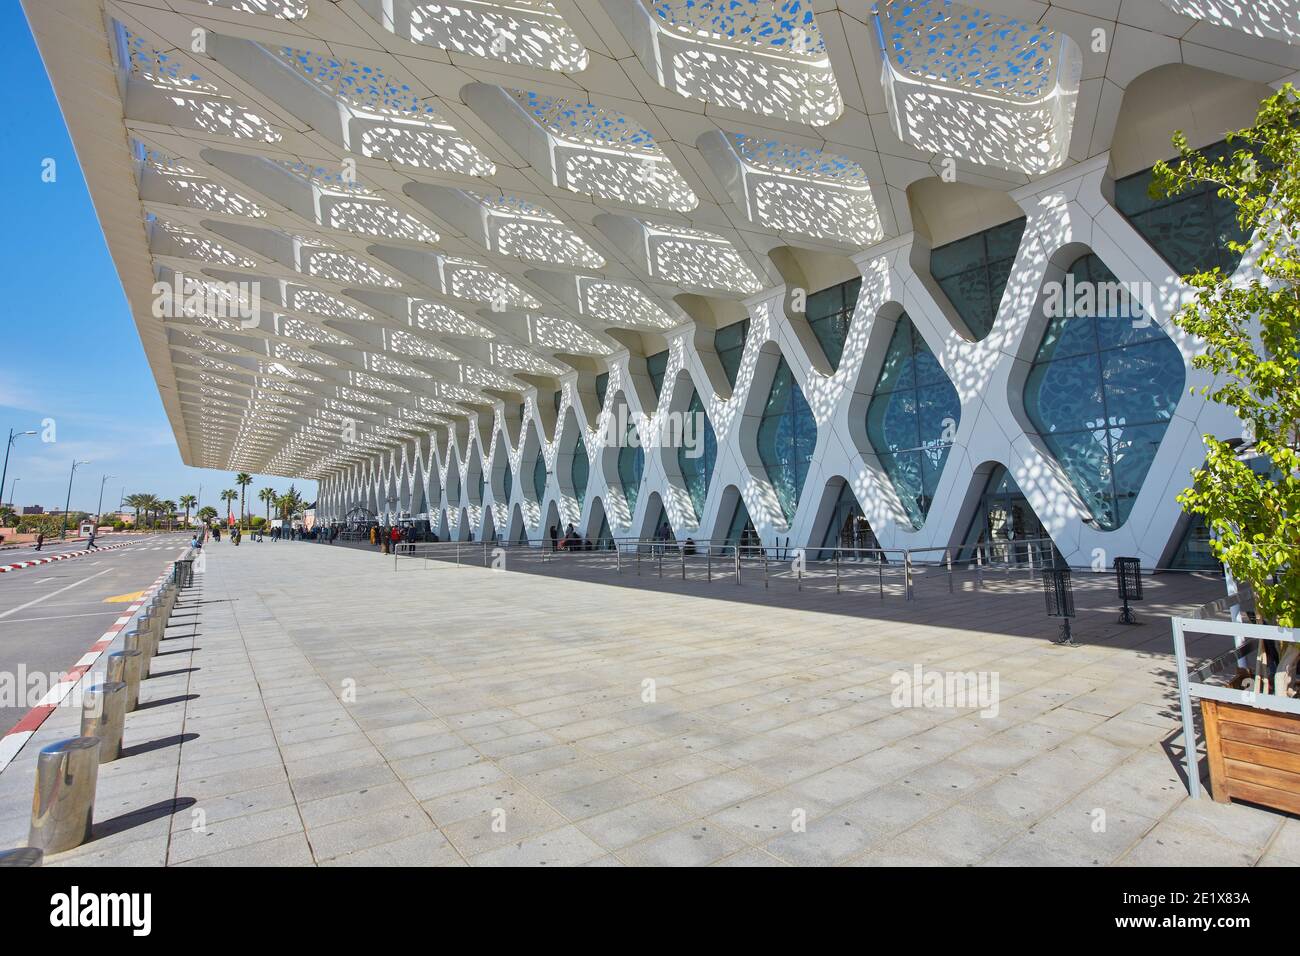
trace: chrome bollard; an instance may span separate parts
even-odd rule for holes
[[[110,654],[108,661],[108,682],[124,682],[127,686],[125,712],[133,712],[138,705],[140,677],[140,651],[128,649]]]
[[[9,850],[0,851],[0,868],[36,867],[41,866],[44,854],[41,849],[33,847],[22,847]]]
[[[101,742],[100,763],[117,759],[120,755],[122,744],[126,706],[127,686],[123,681],[96,684],[87,690],[83,698],[83,712],[81,724],[81,737],[98,737]]]
[[[101,741],[93,737],[78,737],[54,743],[42,749],[38,756],[28,844],[49,854],[74,848],[85,842],[91,834]]]
[[[147,634],[141,633],[137,627],[127,634],[124,639],[124,648],[128,651],[134,651],[139,653],[139,671],[141,680],[148,679],[150,672],[151,658],[148,652],[149,643]]]
[[[165,637],[167,624],[169,619],[164,606],[160,598],[150,606],[149,613],[153,621],[157,634],[157,641],[159,642]]]
[[[145,653],[146,658],[150,659],[157,654],[160,636],[158,627],[159,619],[154,616],[147,610],[138,620],[137,628],[142,638],[141,650]]]

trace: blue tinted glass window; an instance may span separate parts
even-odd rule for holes
[[[827,523],[821,544],[824,549],[840,548],[842,559],[866,559],[877,561],[882,557],[878,552],[879,544],[851,488],[846,482],[842,482],[839,494]],[[819,555],[819,559],[830,559],[834,552],[826,551]]]
[[[759,426],[757,446],[760,459],[773,486],[786,521],[793,520],[816,445],[817,429],[813,414],[787,363],[783,357],[779,363]]]
[[[867,410],[866,423],[867,435],[914,528],[922,527],[934,497],[942,470],[960,419],[960,403],[955,389],[906,313],[897,321],[876,387]]]
[[[657,400],[660,395],[669,358],[669,351],[665,350],[646,358],[646,368]]]
[[[734,388],[737,379],[749,326],[750,319],[746,319],[717,330],[715,334],[715,350],[730,385]]]
[[[832,368],[837,369],[842,355],[861,287],[861,277],[809,295],[806,304],[806,318]]]
[[[1115,205],[1155,250],[1181,275],[1218,267],[1226,273],[1234,272],[1243,257],[1227,247],[1228,240],[1244,242],[1248,239],[1236,223],[1236,207],[1230,199],[1220,198],[1214,185],[1202,183],[1175,197],[1152,200],[1149,191],[1153,178],[1152,168],[1115,181]],[[1229,158],[1235,149],[1222,142],[1200,151],[1209,159],[1218,160]]]
[[[1221,565],[1213,553],[1210,543],[1211,537],[1209,529],[1201,516],[1197,515],[1192,517],[1175,553],[1168,564],[1170,568],[1182,570],[1204,570],[1217,571],[1221,569]]]
[[[962,560],[976,560],[976,549],[980,552],[979,560],[986,564],[1024,564],[1029,562],[1041,566],[1050,556],[1058,563],[1064,563],[1049,535],[1006,468],[998,465],[990,476],[966,537],[966,543],[961,555]]]
[[[596,394],[600,405],[603,410],[610,377],[608,372],[597,375],[595,382]]]
[[[1052,317],[1027,378],[1024,396],[1026,413],[1102,530],[1118,529],[1127,519],[1185,385],[1184,364],[1180,351],[1157,324],[1149,321],[1098,256],[1088,255],[1074,262],[1067,275],[1059,314]]]
[[[729,545],[743,544],[748,545],[757,543],[757,534],[742,497],[737,494],[736,504],[723,541]]]
[[[976,340],[985,338],[991,330],[1026,223],[1025,218],[1019,218],[982,232],[933,249],[930,258],[930,271]]]
[[[680,469],[698,521],[703,515],[709,487],[717,455],[716,436],[697,391],[693,390],[691,401],[687,410],[686,426],[694,437],[695,449],[688,449],[685,442],[679,445],[677,456]]]
[[[571,479],[580,511],[585,503],[585,494],[589,478],[589,462],[584,444],[580,441],[574,451],[571,470]]]
[[[536,499],[539,504],[544,500],[547,481],[547,477],[544,454],[539,450],[535,463],[533,471],[533,482]]]
[[[619,450],[617,464],[619,479],[631,514],[635,514],[637,498],[644,470],[645,452],[639,441],[635,425],[629,418],[627,435],[628,439]],[[634,448],[631,444],[634,439],[638,441]]]
[[[510,464],[507,458],[507,460],[503,476],[504,501],[510,501],[513,487],[513,476]]]

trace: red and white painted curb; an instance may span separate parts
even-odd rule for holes
[[[0,573],[16,570],[32,566],[41,565],[91,554],[115,550],[129,546],[133,541],[94,549],[86,549],[70,552],[66,552],[28,561],[0,565]]]
[[[114,623],[60,679],[29,712],[0,739],[0,773],[4,770],[54,710],[68,695],[111,645],[115,639],[162,587],[169,574],[169,570],[163,573]]]

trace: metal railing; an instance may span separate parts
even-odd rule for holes
[[[395,570],[412,567],[416,558],[426,569],[432,561],[506,569],[514,558],[540,563],[571,562],[604,567],[619,575],[696,578],[709,582],[730,576],[738,586],[750,575],[760,575],[765,589],[775,581],[793,581],[796,589],[832,587],[837,594],[850,587],[857,592],[873,586],[880,599],[896,591],[909,601],[915,599],[918,576],[945,578],[947,593],[955,592],[957,571],[973,572],[975,590],[983,588],[985,574],[1001,570],[1008,575],[1024,570],[1031,581],[1039,570],[1057,566],[1056,552],[1049,539],[1016,541],[1013,548],[968,547],[969,555],[958,561],[958,549],[937,547],[896,549],[851,547],[798,548],[778,542],[658,539],[612,537],[594,540],[566,538],[538,543],[501,541],[396,542],[391,548]]]

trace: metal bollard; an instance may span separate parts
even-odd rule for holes
[[[49,854],[78,847],[90,837],[101,746],[100,738],[78,737],[54,743],[42,749],[38,756],[28,844]]]
[[[122,682],[127,685],[126,712],[133,712],[138,705],[140,677],[140,651],[127,649],[109,654],[107,675],[109,682]]]
[[[905,598],[909,601],[913,600],[913,576],[911,556],[911,552],[905,550],[904,555],[904,572]]]
[[[149,643],[147,635],[142,634],[137,627],[127,634],[124,639],[124,648],[128,651],[134,651],[139,653],[139,665],[140,679],[144,680],[149,677],[151,665],[151,658],[148,652]]]
[[[835,580],[836,592],[837,594],[841,593],[840,568],[840,553],[839,549],[836,549],[835,554]]]
[[[146,611],[146,615],[142,617],[139,626],[144,634],[148,634],[149,646],[148,654],[151,658],[157,654],[162,636],[162,620]]]
[[[88,689],[83,698],[83,712],[81,724],[81,737],[98,737],[102,744],[99,758],[101,763],[117,759],[121,751],[125,719],[127,686],[123,681],[96,684]]]
[[[0,868],[41,867],[44,854],[42,850],[34,847],[22,847],[9,850],[0,851]]]

